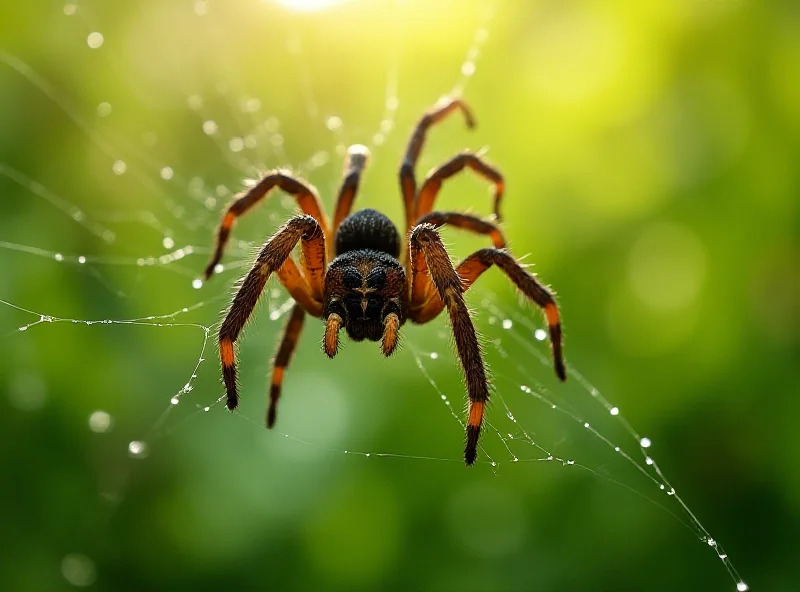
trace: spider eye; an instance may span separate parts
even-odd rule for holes
[[[369,274],[366,279],[366,284],[367,288],[378,290],[381,290],[386,287],[387,277],[386,271],[382,268],[374,268]]]
[[[342,273],[342,282],[347,289],[353,289],[362,287],[363,277],[359,271],[354,267],[346,267]]]

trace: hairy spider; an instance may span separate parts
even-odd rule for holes
[[[300,337],[305,314],[325,320],[323,350],[331,359],[337,354],[340,329],[344,328],[352,340],[381,341],[381,352],[388,358],[398,345],[399,330],[406,320],[421,324],[431,321],[447,308],[465,378],[469,404],[464,457],[466,465],[473,465],[489,389],[480,344],[463,295],[490,266],[497,265],[528,298],[543,308],[549,328],[556,375],[563,381],[566,377],[562,354],[559,312],[551,293],[517,262],[505,248],[505,238],[496,223],[466,213],[432,210],[443,181],[467,167],[494,184],[494,220],[500,221],[499,206],[505,189],[502,175],[475,153],[463,152],[430,173],[418,190],[414,170],[430,126],[461,109],[468,127],[474,127],[473,116],[463,100],[444,99],[422,116],[411,137],[398,175],[405,209],[407,246],[402,248],[400,235],[392,222],[383,214],[370,208],[350,214],[369,152],[363,145],[350,147],[332,224],[328,221],[315,188],[283,171],[271,172],[228,205],[218,231],[215,252],[204,273],[210,279],[221,258],[234,223],[276,187],[295,197],[304,214],[293,217],[263,245],[249,273],[244,277],[219,331],[219,347],[228,408],[234,410],[239,402],[234,344],[256,305],[270,275],[274,272],[295,301],[273,364],[267,427],[273,427],[284,374]],[[454,267],[436,229],[446,225],[489,236],[495,247],[480,249]],[[290,255],[299,241],[302,249],[302,272]]]

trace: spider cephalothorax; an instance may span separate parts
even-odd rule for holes
[[[362,146],[351,146],[332,224],[328,223],[315,188],[283,171],[271,172],[228,206],[218,232],[215,252],[204,273],[209,279],[222,256],[235,220],[277,187],[294,196],[304,214],[292,218],[266,242],[238,290],[219,330],[219,348],[229,410],[238,406],[234,344],[252,312],[270,276],[274,273],[295,301],[273,365],[267,425],[273,427],[284,374],[299,339],[305,313],[325,320],[323,350],[331,358],[338,354],[339,332],[343,327],[353,341],[381,341],[382,354],[390,356],[398,343],[400,326],[408,319],[415,323],[427,323],[447,309],[466,382],[470,403],[466,429],[465,463],[470,465],[476,460],[479,435],[489,391],[481,348],[463,295],[490,266],[498,266],[525,296],[544,309],[550,332],[556,375],[563,381],[566,377],[562,353],[559,312],[550,292],[506,251],[504,235],[497,225],[504,184],[501,174],[478,155],[465,151],[431,172],[418,190],[414,170],[429,127],[458,108],[464,113],[468,126],[474,126],[471,114],[463,101],[445,99],[421,118],[413,133],[400,169],[400,186],[405,209],[407,243],[403,246],[397,229],[387,217],[373,209],[350,213],[369,152]],[[467,167],[495,185],[494,222],[460,212],[432,211],[442,182]],[[479,249],[454,268],[436,229],[445,224],[489,237],[495,247]],[[302,272],[290,254],[299,242],[302,250]]]

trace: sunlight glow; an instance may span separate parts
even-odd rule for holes
[[[278,3],[290,9],[299,11],[308,12],[329,8],[344,2],[346,0],[277,0]]]

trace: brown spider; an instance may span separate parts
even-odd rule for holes
[[[368,150],[362,146],[350,147],[332,224],[328,223],[315,188],[281,170],[266,175],[256,185],[234,200],[227,208],[218,231],[215,252],[204,273],[208,280],[221,258],[235,220],[259,202],[276,186],[295,197],[304,214],[293,217],[265,243],[235,296],[219,331],[219,347],[228,408],[233,411],[238,405],[235,344],[273,271],[295,301],[273,365],[267,426],[273,427],[283,378],[297,344],[305,314],[326,320],[323,349],[331,359],[337,354],[340,328],[344,327],[352,340],[381,340],[381,351],[388,358],[397,346],[400,328],[407,319],[419,324],[429,322],[447,308],[466,381],[469,405],[464,458],[467,465],[473,464],[489,389],[480,344],[463,293],[491,266],[496,264],[527,297],[544,309],[549,328],[556,374],[563,381],[566,377],[561,348],[561,332],[558,309],[551,294],[507,252],[501,229],[494,223],[466,213],[431,211],[443,181],[468,167],[495,185],[494,218],[499,222],[504,183],[500,173],[475,154],[465,151],[430,173],[418,191],[414,171],[428,128],[459,108],[463,112],[468,127],[474,127],[474,119],[463,100],[443,100],[421,118],[410,139],[399,174],[406,215],[407,248],[402,249],[399,231],[385,215],[370,209],[350,213],[367,160]],[[480,249],[454,267],[436,229],[444,224],[489,236],[495,247]],[[290,254],[299,241],[302,249],[302,273]]]

